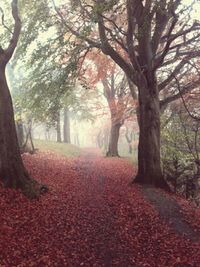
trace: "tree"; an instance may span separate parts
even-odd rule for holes
[[[16,128],[15,127],[14,114],[12,100],[8,86],[6,78],[5,69],[7,64],[10,60],[14,52],[18,42],[20,34],[21,28],[21,21],[19,17],[18,8],[18,0],[13,0],[11,5],[12,11],[12,16],[14,20],[14,28],[8,47],[4,50],[0,45],[0,148],[0,174],[4,184],[7,187],[16,188],[20,188],[27,196],[32,197],[36,197],[42,190],[46,190],[46,188],[42,187],[35,181],[31,179],[27,171],[24,166],[21,156],[17,138]]]
[[[133,150],[132,144],[133,138],[133,134],[134,134],[132,129],[130,130],[126,124],[125,128],[126,127],[125,137],[129,147],[129,154],[132,154]]]
[[[59,9],[55,8],[59,18],[68,31],[87,43],[89,47],[94,47],[101,50],[105,54],[113,59],[123,70],[132,83],[136,85],[138,89],[139,107],[139,129],[140,127],[138,154],[138,172],[134,181],[164,188],[168,188],[162,173],[160,157],[160,108],[164,108],[171,102],[180,97],[180,93],[173,90],[169,90],[170,94],[165,97],[165,89],[168,87],[174,88],[174,74],[178,74],[180,80],[182,79],[186,70],[185,67],[189,65],[191,59],[200,56],[200,51],[198,43],[200,38],[199,29],[200,27],[198,21],[192,21],[188,12],[191,6],[187,7],[182,6],[180,0],[170,0],[158,1],[150,0],[146,1],[138,0],[116,1],[107,1],[99,0],[93,1],[89,4],[84,1],[78,0],[72,10],[63,6]],[[187,82],[182,89],[183,94],[195,88],[199,83],[199,77],[192,84]],[[70,24],[70,18],[73,20],[79,17],[79,22],[77,26]],[[93,35],[93,29],[97,29],[99,36]]]
[[[63,142],[66,143],[71,143],[70,132],[70,123],[69,110],[66,106],[64,109],[64,116],[63,131]]]
[[[96,53],[99,51],[93,51],[92,53],[88,53],[83,65],[84,69],[84,78],[89,86],[96,89],[97,85],[100,83],[103,87],[103,95],[106,99],[110,115],[111,125],[110,129],[109,142],[108,149],[106,155],[112,157],[119,156],[118,149],[118,141],[119,139],[121,126],[123,125],[125,120],[132,115],[133,108],[133,100],[130,95],[129,84],[126,77],[119,67],[111,60],[102,53]]]
[[[120,82],[117,85],[115,74],[113,73],[112,72],[110,82],[106,76],[102,81],[103,86],[104,90],[104,95],[108,103],[109,108],[111,116],[111,128],[107,156],[119,156],[118,151],[118,142],[120,133],[120,129],[124,122],[126,118],[126,110],[129,103],[129,99],[126,94],[127,94],[126,77],[122,77]]]

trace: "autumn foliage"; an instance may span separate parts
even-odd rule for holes
[[[139,186],[130,186],[129,183],[135,171],[131,164],[125,159],[108,159],[88,153],[84,157],[69,159],[49,153],[33,155],[24,155],[24,162],[33,177],[49,185],[50,192],[37,200],[30,201],[17,191],[0,188],[0,267],[7,267],[15,266],[20,267],[65,266],[126,266],[149,267],[187,267],[191,266],[196,267],[200,266],[200,249],[199,242],[194,242],[177,234],[166,222],[162,221],[154,207],[145,199]],[[185,219],[187,221],[194,212],[192,207],[182,203]],[[193,217],[193,226],[197,234],[200,229],[198,223],[200,214],[196,212],[196,217]]]

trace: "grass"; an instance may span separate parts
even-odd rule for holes
[[[34,142],[35,148],[39,149],[41,151],[48,151],[46,150],[52,151],[59,154],[63,155],[67,157],[76,157],[80,155],[81,153],[81,148],[78,147],[74,145],[70,144],[62,143],[58,143],[53,141],[41,140],[34,140]]]

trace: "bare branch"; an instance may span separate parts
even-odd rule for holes
[[[82,36],[79,32],[75,30],[68,24],[66,22],[62,14],[58,8],[57,7],[54,0],[52,0],[53,5],[56,12],[60,18],[63,24],[72,34],[85,41],[90,45],[93,47],[100,48],[101,44],[100,44],[97,42],[85,36]]]
[[[152,49],[154,54],[155,54],[158,48],[161,38],[161,37],[166,26],[168,19],[167,21],[167,16],[166,12],[162,11],[164,10],[155,6],[156,11],[156,15],[155,22],[156,23],[155,28],[152,39]]]
[[[2,24],[6,30],[7,30],[12,34],[14,33],[9,29],[10,28],[5,25],[4,15],[4,12],[2,8],[0,6],[0,11],[2,14]]]
[[[188,62],[187,58],[182,59],[181,61],[175,68],[168,77],[168,78],[163,81],[163,82],[158,85],[159,91],[163,90],[174,78],[174,77],[177,73],[181,73],[180,72],[185,65],[189,63]]]
[[[192,114],[189,110],[185,101],[184,96],[183,98],[181,87],[179,82],[176,76],[174,76],[175,82],[176,80],[177,88],[178,90],[183,103],[185,109],[191,118],[197,121],[200,121],[200,117],[198,117]]]
[[[200,83],[200,79],[197,80],[192,82],[190,82],[186,85],[182,87],[181,92],[182,93],[178,92],[177,94],[169,96],[166,98],[160,101],[160,108],[163,109],[170,103],[178,99],[182,96],[185,95],[185,94],[190,92],[194,89],[198,87]]]
[[[165,58],[170,49],[170,46],[174,39],[172,38],[170,38],[173,31],[178,20],[175,14],[174,13],[174,17],[171,25],[168,32],[167,37],[167,41],[164,49],[161,55],[156,61],[154,68],[155,70],[161,66],[164,61]]]
[[[130,66],[132,65],[128,63],[109,43],[106,34],[106,30],[104,26],[104,21],[102,15],[101,17],[101,13],[97,12],[98,21],[99,35],[101,42],[101,50],[102,50],[104,54],[108,55],[122,68],[129,77],[129,78],[133,80],[135,79],[134,74],[134,69]],[[101,1],[97,1],[100,5],[101,3]]]

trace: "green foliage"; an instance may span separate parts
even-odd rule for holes
[[[161,137],[161,152],[164,174],[166,178],[173,186],[175,190],[182,194],[187,194],[187,190],[188,184],[192,184],[194,188],[192,192],[188,193],[191,195],[193,194],[197,187],[197,180],[199,177],[199,171],[198,164],[196,164],[196,161],[194,149],[194,134],[191,127],[187,127],[187,120],[184,120],[184,126],[182,123],[181,114],[174,114],[171,119],[165,127],[163,127]],[[166,121],[163,115],[162,122]]]
[[[48,6],[48,1],[44,0],[37,1],[25,0],[20,0],[19,3],[20,16],[22,21],[22,28],[20,40],[15,56],[15,60],[20,59],[24,60],[26,53],[30,53],[30,48],[34,43],[37,38],[43,34],[45,35],[47,31],[47,29],[54,25],[55,21],[53,19],[53,15],[49,5]]]
[[[22,38],[20,45],[15,57],[15,63],[18,59],[18,65],[22,65],[16,71],[20,77],[17,86],[17,92],[14,96],[16,106],[21,107],[22,113],[31,113],[32,118],[36,121],[45,122],[50,125],[54,125],[57,114],[62,107],[62,98],[68,97],[72,91],[74,82],[75,75],[77,68],[77,63],[80,46],[74,47],[70,42],[66,41],[61,25],[56,25],[55,20],[51,21],[52,17],[51,11],[46,1],[42,1],[39,3],[28,3],[23,8],[24,13],[27,12],[32,19],[25,17],[25,36],[29,36],[26,38]],[[26,56],[23,62],[19,61],[22,50],[26,52]],[[29,30],[33,28],[33,32],[29,34]],[[31,11],[27,10],[32,7]],[[42,37],[44,33],[45,38]]]
[[[178,159],[183,162],[187,162],[191,157],[190,153],[188,153],[188,149],[186,145],[185,144],[185,137],[183,133],[179,118],[175,115],[172,120],[167,124],[167,126],[162,129],[162,133],[161,134],[162,138],[161,149],[162,157],[163,161],[177,160]]]
[[[104,1],[101,3],[96,4],[94,7],[94,13],[101,13],[99,14],[112,10],[115,5],[119,3],[118,2],[117,0],[111,0],[109,1]]]

